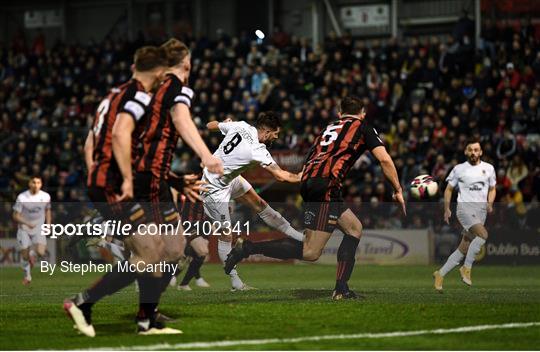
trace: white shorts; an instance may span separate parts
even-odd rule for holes
[[[47,244],[46,238],[47,237],[40,234],[31,234],[26,231],[19,229],[17,232],[17,238],[20,250],[29,248],[32,244],[36,245],[40,244],[45,245]]]
[[[230,217],[229,202],[242,196],[248,192],[252,187],[250,183],[241,176],[236,176],[227,187],[221,188],[215,187],[211,185],[207,185],[208,192],[202,194],[204,205],[205,215],[212,221],[218,221],[220,222],[231,221]]]
[[[456,216],[458,220],[464,229],[468,231],[473,225],[479,224],[484,225],[486,218],[487,212],[485,206],[473,206],[475,205],[460,206],[458,205],[456,212]]]

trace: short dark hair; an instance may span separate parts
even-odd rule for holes
[[[259,129],[262,128],[267,128],[271,130],[276,130],[282,126],[279,116],[276,112],[271,111],[267,111],[265,112],[261,112],[258,116],[255,123],[255,127]]]
[[[341,101],[339,110],[341,114],[346,114],[355,115],[360,114],[360,113],[364,107],[364,106],[361,99],[357,97],[353,96],[345,96]]]
[[[134,62],[135,70],[143,72],[150,71],[159,67],[166,67],[168,64],[165,49],[152,46],[145,46],[136,50],[134,57]]]
[[[465,146],[466,148],[469,145],[478,143],[479,144],[481,149],[482,149],[482,145],[480,139],[476,138],[471,138],[467,139]]]
[[[30,181],[34,180],[35,179],[43,180],[41,179],[43,178],[39,175],[32,175],[29,180]]]

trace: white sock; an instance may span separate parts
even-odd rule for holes
[[[227,255],[229,254],[232,249],[232,244],[233,243],[224,241],[218,240],[218,255],[222,263],[225,263],[226,258],[227,260]],[[238,276],[237,270],[233,269],[230,273],[230,277],[237,276]]]
[[[29,261],[22,259],[21,260],[21,265],[23,270],[25,274],[25,278],[30,279],[31,279],[31,267]]]
[[[218,255],[222,263],[224,263],[226,259],[232,248],[232,244],[233,243],[220,240],[218,240]]]
[[[294,239],[299,241],[303,241],[304,235],[293,228],[287,220],[280,214],[268,205],[257,215],[269,226],[281,232]]]
[[[474,263],[475,257],[480,251],[482,246],[485,244],[486,240],[482,238],[477,236],[471,242],[465,258],[464,265],[465,267],[470,269],[471,268],[473,263]]]
[[[464,256],[464,254],[458,249],[456,249],[448,258],[445,264],[439,269],[439,272],[443,277],[455,267],[459,265]]]
[[[244,283],[243,282],[234,268],[230,275],[231,281],[231,286],[236,289],[241,289],[244,287]],[[235,274],[233,276],[233,271],[234,271]]]

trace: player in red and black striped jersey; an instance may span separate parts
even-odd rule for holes
[[[87,160],[89,164],[89,172],[87,182],[87,187],[99,187],[104,188],[111,183],[115,184],[119,181],[120,173],[116,161],[113,156],[112,144],[113,128],[115,122],[120,114],[125,114],[135,120],[140,119],[144,114],[150,102],[151,97],[141,82],[134,77],[127,82],[117,87],[111,89],[110,93],[102,100],[97,109],[92,128],[87,138],[87,147],[91,152],[90,157],[92,158]]]
[[[135,180],[136,196],[142,202],[161,203],[160,209],[150,209],[152,218],[156,223],[175,222],[178,218],[178,212],[174,206],[167,181],[170,171],[173,154],[180,137],[201,157],[203,164],[219,173],[223,172],[222,162],[211,154],[194,124],[189,111],[194,94],[192,90],[185,85],[188,79],[191,67],[189,51],[185,45],[178,40],[173,39],[161,46],[167,49],[169,61],[169,69],[165,78],[157,90],[152,100],[147,123],[142,135],[143,150],[138,156],[135,162],[135,167],[137,174]]]
[[[92,128],[88,134],[85,146],[86,163],[89,171],[87,181],[89,199],[95,204],[96,208],[105,219],[127,220],[133,214],[138,218],[142,218],[142,211],[134,211],[131,215],[129,205],[120,202],[119,196],[121,192],[122,176],[113,154],[112,140],[113,136],[113,127],[117,119],[124,115],[131,119],[140,119],[144,114],[150,102],[151,98],[141,81],[136,78],[132,78],[127,82],[113,89],[102,101],[98,107]],[[154,76],[155,81],[159,78]]]
[[[87,182],[90,199],[104,209],[98,209],[103,217],[117,219],[124,219],[128,213],[119,201],[124,200],[126,196],[119,196],[122,192],[122,176],[124,172],[121,163],[117,163],[116,153],[113,153],[113,141],[116,137],[115,127],[118,120],[129,120],[142,126],[139,122],[148,110],[151,99],[150,91],[161,78],[168,62],[163,57],[163,51],[155,47],[150,46],[141,48],[135,53],[134,62],[134,75],[129,81],[111,90],[98,106],[92,128],[88,134],[85,145],[85,161],[89,172]],[[135,143],[126,145],[125,152],[131,156]],[[131,170],[130,164],[127,169]]]
[[[145,220],[144,212],[138,204],[119,202],[133,197],[129,193],[129,184],[122,181],[126,173],[131,174],[131,162],[127,161],[127,172],[124,158],[119,160],[114,143],[117,138],[117,121],[129,121],[134,125],[141,125],[142,118],[146,113],[151,100],[149,92],[162,77],[168,63],[165,57],[165,51],[157,47],[149,46],[137,49],[134,59],[134,74],[130,81],[112,90],[99,106],[93,127],[88,136],[85,146],[85,160],[89,170],[88,184],[90,197],[104,218],[139,223]],[[64,302],[64,308],[74,322],[77,329],[82,333],[91,337],[96,336],[91,321],[92,306],[103,297],[115,293],[135,280],[145,277],[145,273],[120,270],[118,266],[89,288]],[[141,236],[137,233],[125,239],[132,252],[130,263],[149,262],[148,256],[158,251],[148,236]],[[147,328],[138,330],[143,334],[170,333],[180,333],[179,330],[163,328],[148,324]],[[141,289],[141,306],[147,307],[148,314],[155,314],[155,307],[147,305],[142,298],[145,293],[148,297],[148,290]],[[123,146],[120,151],[131,157],[133,147],[131,142]]]
[[[165,51],[168,66],[164,79],[160,84],[152,98],[141,138],[142,150],[135,160],[135,177],[131,179],[124,177],[123,182],[128,190],[132,190],[136,200],[143,206],[147,219],[158,224],[172,224],[176,232],[169,231],[158,236],[149,236],[163,249],[159,254],[159,260],[170,263],[169,268],[177,268],[178,260],[184,256],[185,241],[179,215],[173,200],[168,181],[173,154],[180,136],[202,160],[202,164],[218,174],[223,174],[222,161],[212,155],[204,142],[191,118],[190,109],[194,92],[186,86],[191,68],[189,50],[185,44],[175,39],[171,39],[160,47]],[[155,321],[153,312],[158,305],[160,296],[175,273],[174,269],[163,273],[161,277],[147,276],[143,281],[139,280],[140,289],[151,290],[146,299],[147,304],[138,313],[138,324],[149,319],[152,325]]]
[[[218,174],[223,172],[222,162],[211,154],[192,120],[190,112],[191,102],[194,95],[193,91],[185,85],[189,77],[191,67],[189,49],[182,43],[174,38],[161,46],[166,50],[169,64],[165,79],[161,83],[152,100],[145,129],[142,136],[143,149],[135,162],[136,175],[135,180],[135,194],[139,202],[148,205],[147,212],[153,221],[157,223],[177,223],[179,216],[170,191],[168,181],[173,154],[180,136],[201,158],[203,164],[215,170]],[[183,254],[184,238],[175,239],[176,236],[161,236],[163,241],[171,242],[165,245],[166,257],[175,263]]]
[[[339,119],[327,126],[323,133],[317,137],[305,160],[304,165],[305,165],[302,176],[302,182],[306,182],[309,179],[319,178],[328,179],[334,187],[341,187],[341,183],[356,160],[367,150],[371,150],[379,146],[384,145],[374,128],[353,115],[342,115]]]
[[[354,267],[356,250],[361,236],[362,224],[353,212],[344,206],[342,196],[342,182],[353,164],[368,149],[380,163],[384,174],[394,188],[394,198],[401,206],[403,213],[405,213],[405,205],[399,180],[394,164],[376,130],[364,122],[365,110],[360,100],[354,97],[346,97],[341,101],[339,119],[331,124],[315,139],[314,144],[307,156],[303,169],[301,191],[305,206],[304,221],[306,229],[303,243],[289,238],[271,241],[260,242],[240,241],[230,254],[225,264],[225,271],[230,270],[241,260],[252,254],[258,254],[281,259],[301,259],[309,261],[317,260],[336,226],[345,234],[337,253],[338,261],[336,284],[333,299],[356,298],[354,292],[350,290],[347,283]]]

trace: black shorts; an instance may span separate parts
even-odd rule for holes
[[[307,229],[327,232],[331,233],[337,225],[337,220],[345,210],[342,196],[341,187],[327,178],[310,178],[302,182],[301,187],[301,193],[304,203],[304,225]]]
[[[94,206],[98,211],[104,220],[115,220],[120,221],[123,223],[130,223],[134,229],[139,224],[145,222],[145,213],[142,207],[136,202],[116,202],[116,196],[121,192],[112,186],[105,187],[90,186],[88,189],[88,195]]]
[[[180,218],[176,207],[173,198],[168,182],[161,178],[155,177],[151,172],[144,172],[135,174],[134,189],[134,194],[136,199],[142,207],[146,215],[147,220],[159,224],[165,224],[169,223],[176,224]]]

